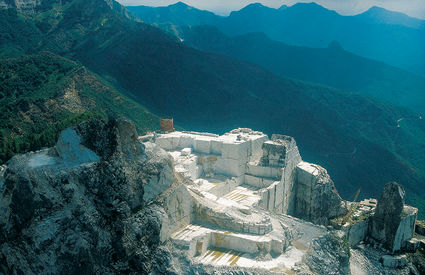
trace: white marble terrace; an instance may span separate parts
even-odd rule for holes
[[[280,273],[290,270],[296,263],[300,262],[311,240],[324,232],[324,228],[308,223],[310,234],[299,234],[294,226],[305,222],[286,215],[276,215],[272,213],[286,214],[290,205],[290,194],[285,194],[285,190],[291,190],[293,183],[293,175],[298,164],[302,163],[294,139],[284,136],[274,136],[271,141],[265,134],[247,129],[237,129],[220,136],[207,133],[185,132],[174,132],[157,135],[154,140],[156,144],[170,153],[175,161],[175,172],[184,178],[187,191],[181,190],[175,191],[176,195],[166,202],[167,213],[177,213],[169,216],[169,227],[171,232],[167,232],[169,238],[181,249],[187,251],[188,256],[195,262],[209,265],[226,266],[256,267]]]

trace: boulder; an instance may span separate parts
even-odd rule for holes
[[[369,219],[364,219],[362,220],[357,222],[352,225],[348,228],[347,233],[348,239],[350,246],[354,246],[365,240],[367,236]]]
[[[330,219],[344,214],[345,210],[342,198],[339,195],[332,180],[325,169],[318,165],[302,162],[297,165],[296,174],[296,189],[294,215],[317,224],[329,225],[329,219]]]
[[[370,217],[369,228],[369,236],[381,243],[392,252],[400,251],[405,246],[405,242],[409,240],[413,237],[414,228],[417,214],[417,209],[409,206],[404,206],[405,198],[405,192],[402,186],[395,182],[391,182],[386,184],[377,205],[374,215]]]
[[[407,256],[405,255],[391,256],[393,255],[383,255],[380,259],[381,262],[384,267],[393,268],[400,268],[406,266],[408,262],[407,260]]]
[[[171,268],[170,253],[161,245],[160,234],[165,212],[161,207],[154,204],[155,196],[173,184],[173,170],[171,157],[161,149],[153,145],[148,148],[138,141],[134,125],[125,120],[94,120],[64,131],[56,147],[42,151],[15,156],[8,163],[8,168],[4,175],[4,180],[0,181],[0,274],[114,274],[118,273],[149,274],[159,268],[158,274]],[[147,195],[148,186],[151,186],[151,195]]]

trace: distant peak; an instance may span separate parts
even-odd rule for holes
[[[252,3],[246,6],[244,9],[247,8],[261,8],[265,7],[264,5],[258,2],[256,3]]]
[[[328,9],[314,2],[309,2],[311,3],[297,3],[290,7],[289,8],[297,11],[306,12],[312,12],[316,13],[320,12],[323,13],[327,13],[332,14],[330,13],[336,14],[337,12],[333,10]]]
[[[305,2],[300,2],[295,4],[292,6],[297,7],[317,7],[324,8],[324,7],[320,5],[315,2],[311,2],[303,3]]]
[[[169,5],[169,7],[176,7],[185,8],[190,7],[190,6],[183,2],[180,1],[174,4]]]
[[[367,11],[387,11],[386,9],[378,6],[374,6],[370,7]]]
[[[247,11],[251,12],[261,10],[275,10],[275,9],[262,5],[264,4],[258,3],[252,3],[242,8],[239,12],[247,12]]]
[[[280,6],[278,10],[285,10],[289,7],[287,5],[284,5]]]

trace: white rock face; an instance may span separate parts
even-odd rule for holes
[[[410,206],[404,206],[402,214],[400,223],[395,235],[394,242],[393,250],[396,251],[401,250],[401,249],[406,247],[406,242],[413,238],[415,224],[416,222],[418,209]]]
[[[283,147],[284,152],[283,163],[284,161],[283,168],[284,166],[281,182],[283,186],[283,197],[281,202],[280,199],[280,191],[277,197],[278,201],[275,205],[276,211],[289,214],[293,214],[295,205],[295,179],[296,167],[302,160],[297,147],[295,140],[291,137],[286,136],[282,135],[278,135],[274,134],[272,137],[272,142],[279,147]],[[263,157],[264,160],[264,154]]]
[[[318,165],[312,164],[306,162],[302,162],[298,164],[296,172],[296,187],[295,208],[294,215],[318,224],[328,224],[329,219],[340,216],[345,212],[343,202],[336,189],[326,170]]]
[[[384,244],[386,248],[393,252],[403,249],[406,241],[410,240],[413,236],[415,223],[416,223],[417,209],[404,204],[405,198],[405,190],[398,184],[393,182],[385,185],[374,214],[370,219],[369,226],[369,235],[375,240]]]
[[[96,162],[101,159],[92,151],[81,144],[81,137],[77,134],[75,130],[71,128],[69,128],[63,131],[62,131],[55,147],[57,153],[62,160],[66,162],[77,163],[81,163]],[[43,161],[42,159],[39,161]]]
[[[163,220],[164,228],[161,233],[161,240],[166,240],[168,235],[172,242],[196,263],[215,266],[259,268],[259,270],[271,270],[283,273],[302,261],[304,255],[313,239],[324,233],[323,229],[310,224],[302,227],[310,231],[305,234],[294,235],[293,226],[304,222],[288,216],[284,219],[273,213],[286,214],[294,208],[297,188],[296,174],[297,166],[301,161],[297,146],[293,138],[281,135],[274,135],[270,141],[265,134],[247,129],[237,129],[221,136],[191,132],[175,132],[157,135],[155,143],[170,153],[173,158],[177,177],[182,179],[184,184],[169,193],[164,200],[164,207],[168,216]],[[290,246],[293,239],[297,242],[296,246]],[[316,178],[315,183],[323,182]]]
[[[172,162],[171,156],[164,151],[164,150],[152,143],[145,143],[145,152],[149,159],[146,163],[146,167],[151,167],[150,171],[153,171],[147,179],[147,182],[144,187],[144,193],[143,197],[144,201],[148,202],[169,188],[172,184],[174,180],[174,172],[171,165],[166,164]],[[163,164],[158,167],[158,163]]]
[[[368,231],[368,226],[369,222],[368,218],[358,222],[351,226],[348,233],[348,239],[350,246],[354,246],[363,241],[366,239]]]
[[[327,171],[320,166],[302,161],[298,148],[293,138],[282,135],[273,135],[270,141],[265,134],[246,129],[237,129],[221,136],[190,132],[175,132],[158,135],[154,142],[167,151],[173,157],[176,175],[184,184],[167,195],[163,204],[168,216],[163,220],[164,228],[161,233],[161,240],[169,239],[179,251],[183,251],[191,261],[204,267],[221,267],[223,271],[230,272],[231,268],[247,267],[251,273],[256,268],[258,273],[269,271],[285,274],[289,270],[309,274],[307,270],[313,271],[319,274],[346,274],[350,273],[349,260],[349,245],[354,246],[368,238],[370,226],[370,218],[376,207],[376,200],[372,199],[365,200],[357,204],[344,202],[339,195]],[[394,240],[402,246],[411,238],[412,225],[416,212],[407,207],[405,213],[400,220],[399,229],[394,234]],[[330,222],[341,231],[328,230],[322,227],[307,223],[306,220],[319,225],[329,225]],[[356,262],[351,270],[363,270]],[[350,205],[355,206],[349,214],[345,215]]]
[[[193,208],[193,200],[189,192],[186,187],[182,184],[172,191],[169,195],[164,198],[163,205],[164,209],[167,214],[162,223],[160,239],[161,237],[161,241],[168,240],[173,232],[185,227],[191,223],[193,218],[192,214]]]

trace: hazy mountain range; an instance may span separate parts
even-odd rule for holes
[[[215,27],[208,26],[182,27],[163,23],[162,28],[182,39],[185,44],[200,50],[226,55],[262,66],[279,76],[294,78],[310,82],[319,83],[329,86],[379,98],[397,105],[408,107],[421,114],[425,113],[425,78],[387,64],[353,54],[343,49],[338,42],[332,41],[327,48],[312,48],[288,45],[281,42],[271,40],[262,33],[252,33],[231,37],[223,34]]]
[[[1,113],[2,144],[29,134],[43,135],[42,125],[33,129],[25,127],[27,119],[32,113],[49,114],[43,125],[51,125],[67,119],[45,105],[52,100],[57,102],[67,89],[85,100],[73,101],[76,107],[84,107],[93,115],[121,115],[138,119],[138,127],[144,131],[155,128],[156,116],[167,115],[173,116],[177,124],[185,129],[221,132],[237,127],[249,127],[270,133],[283,133],[295,137],[306,161],[318,163],[328,169],[340,193],[349,200],[358,188],[362,187],[362,196],[376,196],[387,181],[398,181],[407,188],[409,202],[424,209],[425,149],[425,123],[417,113],[396,105],[367,96],[365,90],[360,94],[287,78],[285,66],[274,69],[253,64],[248,49],[237,46],[232,50],[244,49],[248,54],[238,57],[250,62],[215,53],[209,53],[199,50],[208,40],[201,39],[199,44],[193,39],[186,45],[177,38],[155,27],[138,21],[116,2],[100,0],[41,1],[41,6],[17,12],[12,8],[0,11],[0,56],[7,69],[1,71],[0,101],[11,106]],[[327,50],[334,50],[346,60],[350,57],[371,67],[377,66],[381,63],[354,57],[333,43]],[[83,70],[82,79],[92,79],[83,85],[91,89],[86,94],[77,80],[72,86],[73,72]],[[217,37],[223,40],[222,48],[231,42],[237,44],[240,38],[232,38],[216,32]],[[277,43],[261,35],[256,40],[260,46]],[[28,66],[28,71],[23,71],[18,62],[46,65]],[[111,100],[98,101],[105,90],[109,91]],[[13,108],[18,96],[23,100],[23,108]],[[98,107],[85,106],[86,99],[94,101]],[[406,85],[418,79],[403,71],[409,80]],[[42,140],[30,149],[37,149],[45,145]],[[62,79],[66,85],[56,85],[55,79]],[[119,103],[117,97],[123,98],[128,105]],[[17,144],[14,148],[4,150],[20,151]],[[286,46],[278,42],[276,49]],[[397,69],[391,67],[391,73],[396,74]],[[70,123],[62,123],[55,130]],[[21,119],[10,120],[21,114]],[[42,54],[44,50],[55,54]],[[331,81],[325,76],[322,82]],[[25,93],[10,91],[20,91],[25,87]],[[295,72],[303,69],[294,67]],[[184,35],[194,34],[192,30]]]
[[[425,75],[425,21],[409,17],[401,13],[388,11],[382,8],[374,7],[364,13],[354,16],[344,16],[313,3],[299,3],[290,7],[284,6],[278,9],[266,7],[258,3],[249,5],[238,11],[234,11],[227,17],[216,16],[210,12],[197,10],[180,2],[168,7],[161,7],[155,8],[142,6],[128,7],[130,11],[147,23],[172,23],[176,25],[212,25],[217,27],[224,33],[230,35],[239,35],[251,32],[262,32],[272,39],[293,45],[312,47],[326,47],[334,40],[339,42],[344,49],[359,55],[385,62],[391,65],[399,67],[421,75]]]

